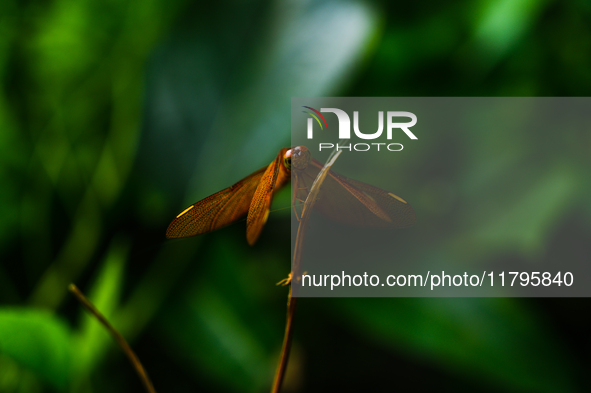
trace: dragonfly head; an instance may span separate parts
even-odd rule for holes
[[[284,155],[284,164],[287,169],[291,171],[292,167],[296,170],[305,170],[311,161],[311,153],[306,147],[302,146],[297,146],[290,149],[288,149]]]

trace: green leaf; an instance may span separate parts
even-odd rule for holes
[[[196,275],[172,308],[168,310],[162,319],[166,335],[172,342],[172,346],[181,352],[191,368],[216,386],[221,385],[234,392],[257,392],[266,390],[271,383],[281,342],[283,322],[285,288],[274,286],[281,274],[274,271],[274,279],[265,275],[256,264],[260,259],[245,251],[248,246],[244,240],[241,246],[227,247],[228,238],[216,237],[213,243],[215,251],[215,264],[208,263],[208,271]],[[269,313],[265,304],[273,295],[281,297],[278,311],[282,317],[276,318],[277,314]],[[272,272],[278,265],[278,259],[272,260],[267,255],[261,263],[268,266]],[[288,260],[284,260],[284,272],[289,270]]]
[[[546,4],[546,0],[507,0],[497,1],[486,0],[481,3],[482,11],[482,17],[478,22],[476,27],[474,41],[474,46],[483,50],[482,57],[489,61],[491,65],[495,63],[514,47],[517,42],[525,35],[535,22]]]
[[[241,318],[235,304],[230,303],[216,288],[201,288],[194,296],[185,313],[186,322],[184,326],[177,324],[178,328],[174,332],[174,338],[178,345],[185,347],[189,359],[203,372],[234,391],[261,391],[270,380],[270,372],[273,368],[273,364],[260,342],[259,338]]]
[[[50,313],[40,310],[17,308],[0,308],[0,353],[9,357],[21,365],[35,372],[46,380],[59,390],[65,390],[68,382],[71,357],[71,348],[70,331],[64,322]]]
[[[87,295],[96,308],[110,321],[111,316],[118,305],[123,279],[123,274],[128,247],[126,243],[114,241],[103,263],[94,285]],[[116,346],[107,330],[94,317],[83,310],[83,323],[76,341],[76,353],[75,374],[78,381],[84,379],[104,357],[108,349]]]

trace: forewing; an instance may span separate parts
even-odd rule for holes
[[[179,238],[193,236],[213,231],[237,221],[247,213],[257,186],[267,167],[263,167],[254,173],[243,179],[233,185],[210,196],[190,206],[176,217],[170,224],[166,232],[166,238]]]
[[[282,156],[281,151],[274,161],[270,164],[262,175],[252,199],[248,213],[247,222],[247,240],[250,245],[254,244],[258,238],[267,220],[269,213],[274,189],[275,189],[280,168],[283,164],[281,162]]]
[[[416,220],[415,212],[410,205],[401,198],[385,190],[338,174],[331,170],[323,183],[317,200],[314,206],[317,211],[335,221],[351,225],[367,227],[405,227],[413,225]],[[297,195],[299,199],[305,200],[307,193],[318,173],[324,166],[314,158],[304,173],[299,174]]]

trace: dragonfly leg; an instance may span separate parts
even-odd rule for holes
[[[284,279],[277,283],[276,285],[286,286],[291,284],[291,279],[292,275],[291,272],[290,272],[287,278]]]

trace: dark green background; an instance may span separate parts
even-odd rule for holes
[[[0,392],[39,392],[143,391],[139,381],[120,350],[65,289],[70,282],[77,283],[133,345],[161,392],[199,391],[254,392],[268,391],[282,340],[287,290],[273,285],[289,273],[289,191],[279,195],[259,243],[247,246],[243,221],[210,235],[168,242],[163,236],[168,223],[187,205],[225,187],[271,161],[281,147],[288,146],[291,96],[588,96],[591,90],[591,3],[584,1],[559,2],[524,0],[399,3],[350,1],[280,2],[94,1],[90,0],[6,1],[0,5]],[[298,308],[294,349],[284,391],[461,391],[564,392],[589,391],[590,316],[587,299],[496,299],[301,299]],[[452,215],[456,226],[475,219],[493,234],[480,242],[471,237],[451,239],[445,255],[451,260],[468,248],[473,256],[520,260],[578,258],[589,261],[591,187],[586,171],[590,164],[591,133],[540,135],[542,150],[517,141],[508,150],[504,133],[465,136],[465,157],[417,156],[404,169],[405,189],[426,183],[413,206],[438,206],[430,198],[442,199],[446,208],[420,212],[441,220],[434,229],[445,231],[445,220]],[[491,209],[483,212],[456,203],[438,177],[443,173],[454,175],[476,199],[491,198]],[[495,192],[528,208],[507,216],[515,222],[515,232],[494,236],[495,220],[502,209]],[[520,189],[503,189],[503,171],[522,170],[525,181]],[[499,166],[492,173],[479,166],[481,155],[498,153]],[[538,165],[548,147],[562,149],[563,159]]]

